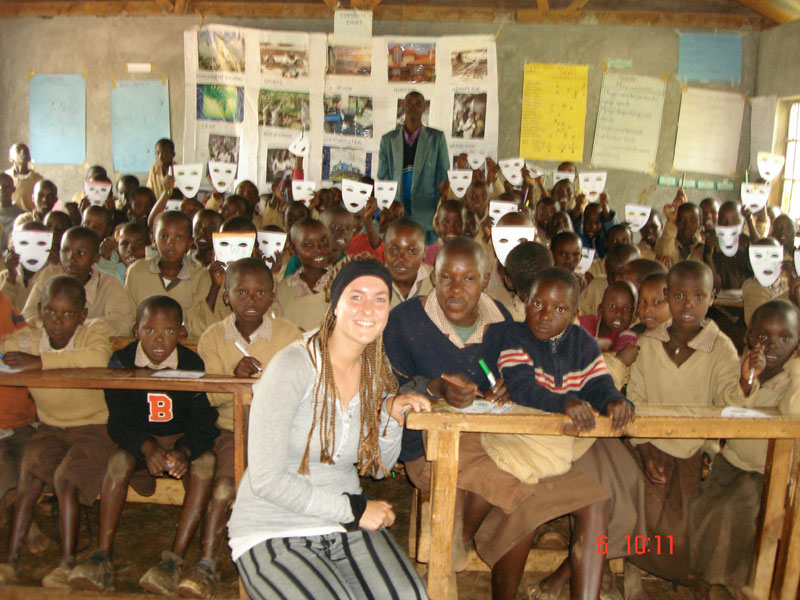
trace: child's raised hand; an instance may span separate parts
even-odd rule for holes
[[[511,402],[512,400],[510,393],[504,380],[501,377],[492,388],[485,393],[484,399],[491,402],[495,402],[500,405]]]
[[[234,370],[234,374],[236,377],[245,378],[258,377],[263,368],[263,366],[260,361],[253,357],[243,357],[237,364]]]
[[[10,367],[14,369],[19,369],[25,371],[42,369],[42,362],[41,357],[23,352],[15,351],[4,353],[2,360]]]
[[[616,353],[616,357],[627,366],[631,366],[636,359],[638,355],[639,349],[638,345],[632,343],[627,345]]]
[[[467,168],[468,156],[466,153],[461,153],[455,157],[456,169],[462,170]]]
[[[668,478],[666,470],[666,466],[658,453],[652,451],[656,449],[649,443],[638,445],[638,450],[643,462],[643,469],[645,475],[651,483],[659,485],[668,483]]]
[[[583,207],[586,202],[586,195],[582,193],[577,195],[575,199],[575,203],[574,212],[579,215],[582,211]]]
[[[209,264],[208,270],[212,281],[212,287],[217,288],[217,289],[221,288],[224,281],[225,271],[225,265],[221,262],[216,260]]]
[[[606,414],[612,418],[612,430],[617,431],[624,429],[628,424],[634,420],[635,416],[635,411],[633,405],[629,402],[623,399],[619,399],[610,402],[606,408]]]
[[[609,212],[609,198],[606,192],[602,192],[599,196],[599,204],[604,214]]]
[[[180,479],[185,475],[188,470],[188,457],[185,450],[182,448],[174,449],[166,453],[166,463],[168,474],[176,479]]]
[[[6,253],[4,257],[4,261],[7,271],[7,280],[12,284],[16,282],[17,272],[17,268],[20,259],[18,254],[16,254],[13,250],[9,249]]]
[[[486,177],[486,181],[487,185],[493,184],[496,179],[500,169],[499,165],[492,159],[490,157],[486,157],[485,161],[487,170]]]
[[[374,218],[374,216],[377,211],[378,207],[376,198],[373,196],[368,199],[365,209],[365,220],[370,221]]]
[[[107,260],[110,260],[112,254],[117,247],[117,241],[112,237],[106,237],[102,242],[99,250],[102,257]]]
[[[440,377],[434,381],[440,395],[444,398],[447,403],[456,408],[465,408],[471,405],[475,398],[475,394],[478,390],[477,385],[462,374],[457,373],[445,375],[447,378],[456,383],[451,383]]]
[[[440,184],[439,189],[440,195],[442,199],[447,199],[450,188],[449,180],[445,180]]]
[[[149,473],[153,476],[160,476],[165,472],[169,470],[167,463],[167,453],[154,440],[147,440],[142,443],[141,450]]]
[[[175,187],[175,181],[174,176],[171,169],[169,173],[164,179],[164,186],[166,191],[171,195]]]
[[[565,414],[569,416],[576,428],[581,432],[588,432],[595,428],[595,412],[589,403],[576,398],[568,402],[565,408]]]
[[[750,393],[752,387],[751,378],[751,371],[753,382],[765,370],[766,362],[762,344],[758,343],[744,354],[740,372],[740,386],[746,394]]]
[[[283,251],[276,251],[273,257],[271,268],[273,275],[278,275],[282,269],[283,257]]]
[[[405,394],[398,394],[386,400],[386,408],[390,415],[399,425],[403,426],[405,422],[404,416],[410,411],[419,412],[431,412],[431,404],[429,399],[422,395],[417,393],[407,393]]]

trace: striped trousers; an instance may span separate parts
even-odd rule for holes
[[[252,548],[237,559],[236,564],[250,598],[254,600],[331,600],[424,600],[428,598],[424,585],[411,563],[385,529],[376,531],[362,530],[318,536],[281,538],[270,539]]]

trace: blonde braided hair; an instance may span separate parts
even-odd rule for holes
[[[384,351],[383,339],[381,334],[362,351],[359,393],[361,405],[357,468],[360,475],[374,475],[380,470],[387,476],[389,472],[383,463],[378,450],[378,443],[382,405],[384,396],[398,392],[398,384]],[[308,464],[311,441],[317,427],[320,443],[320,463],[333,464],[333,454],[335,447],[335,408],[339,393],[334,377],[329,348],[329,339],[336,325],[335,307],[329,305],[320,328],[307,341],[307,349],[319,374],[314,390],[312,425],[309,432],[305,451],[298,470],[299,474],[309,474]],[[372,257],[366,253],[341,260],[331,271],[325,292],[326,299],[330,300],[330,286],[343,266],[355,260]],[[314,348],[319,343],[319,365]]]

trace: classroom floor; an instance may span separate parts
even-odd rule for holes
[[[142,593],[136,582],[143,572],[158,561],[162,550],[169,548],[179,516],[179,507],[142,504],[127,504],[116,541],[115,579],[117,591],[125,595],[126,600],[156,597]],[[397,521],[390,531],[404,550],[408,548],[409,509],[411,502],[411,487],[403,474],[382,483],[363,479],[364,490],[372,496],[390,501],[396,509]],[[58,544],[53,543],[38,556],[25,551],[21,566],[21,586],[38,586],[42,577],[59,562]],[[460,573],[458,577],[459,599],[464,600],[487,600],[491,597],[489,572]],[[693,596],[686,587],[674,590],[671,584],[655,578],[647,578],[644,586],[651,600],[692,600]],[[16,587],[5,590],[0,586],[0,597],[24,600],[31,598],[99,598],[96,594],[62,593]],[[89,541],[96,542],[98,522],[98,503],[82,518],[80,537],[81,559],[90,553]],[[53,502],[44,502],[37,510],[36,520],[45,534],[53,540],[58,540],[57,508]],[[235,567],[229,559],[223,559],[218,562],[221,575],[220,598],[238,598],[238,589]],[[8,530],[7,519],[0,516],[0,561],[5,560]],[[546,574],[525,573],[517,598],[526,598],[527,587]],[[199,535],[196,535],[188,553],[186,564],[190,567],[199,557]],[[569,594],[566,585],[558,600],[568,600]],[[618,589],[623,590],[620,576],[617,581]]]

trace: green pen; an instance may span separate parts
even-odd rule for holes
[[[485,374],[491,386],[494,387],[496,384],[496,380],[493,374],[483,359],[479,359],[478,363]]]

